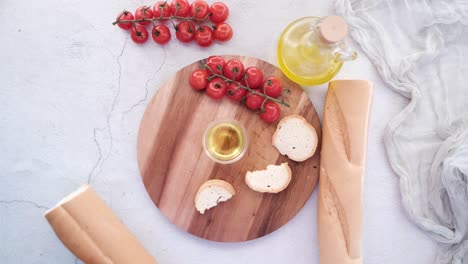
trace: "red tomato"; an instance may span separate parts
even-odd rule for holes
[[[263,84],[263,90],[265,94],[271,97],[275,98],[279,97],[282,93],[282,83],[280,79],[274,76],[273,76],[266,79]]]
[[[223,72],[224,76],[230,79],[238,81],[244,77],[244,67],[242,63],[238,60],[233,59],[228,61],[223,69]]]
[[[204,19],[209,13],[209,7],[207,3],[205,1],[197,0],[191,4],[190,12],[190,16],[191,16],[198,19]]]
[[[246,82],[250,88],[254,89],[259,87],[262,84],[263,80],[263,73],[260,68],[256,67],[248,67],[245,71],[245,76]]]
[[[165,1],[159,1],[154,5],[153,10],[153,14],[154,18],[166,17],[170,17],[172,13],[172,11],[170,5]]]
[[[175,16],[186,17],[189,15],[190,9],[190,5],[188,1],[186,0],[173,0],[170,5],[172,11]]]
[[[195,32],[195,26],[193,22],[189,21],[181,21],[176,27],[176,38],[183,42],[189,42],[193,40]]]
[[[253,110],[257,110],[261,108],[261,104],[263,103],[264,99],[262,96],[255,94],[250,93],[247,95],[246,104],[248,108]]]
[[[281,112],[280,108],[275,102],[271,101],[267,101],[264,105],[264,112],[260,113],[260,118],[265,121],[269,123],[277,121],[279,119]]]
[[[203,47],[207,47],[211,45],[213,42],[213,32],[211,28],[207,26],[202,26],[196,31],[195,36],[195,40],[199,46]]]
[[[208,74],[208,70],[204,69],[202,70],[201,69],[193,71],[189,78],[189,82],[193,89],[194,88],[196,90],[201,90],[206,88],[208,82],[207,79],[209,75]]]
[[[133,41],[139,44],[141,44],[147,41],[148,39],[148,33],[147,29],[144,26],[137,24],[131,28],[131,37]]]
[[[135,13],[135,19],[139,20],[140,19],[152,19],[153,17],[153,11],[150,6],[142,6],[138,8]],[[148,25],[152,23],[149,21],[139,21],[141,22],[137,22],[141,25]]]
[[[218,56],[210,56],[209,58],[208,56],[207,62],[206,62],[209,68],[215,73],[221,75],[223,71],[223,69],[226,63],[224,59],[222,57]]]
[[[239,87],[238,84],[234,83],[230,83],[227,89],[227,95],[229,99],[239,102],[246,94],[247,91],[244,89]],[[243,83],[242,85],[244,85]]]
[[[116,20],[118,21],[125,20],[134,20],[134,17],[132,13],[128,11],[123,11],[118,15]],[[118,26],[123,29],[125,30],[129,30],[133,25],[133,23],[131,22],[127,22],[125,23],[119,23]]]
[[[226,82],[222,79],[218,77],[213,79],[208,83],[206,90],[207,95],[213,98],[214,99],[220,99],[226,94],[227,90],[227,86]]]
[[[171,34],[169,28],[165,25],[162,24],[155,26],[152,31],[152,37],[155,42],[159,44],[165,44],[170,41],[171,38]]]
[[[211,16],[210,14],[210,20],[215,23],[219,23],[224,22],[227,18],[229,14],[229,10],[227,6],[224,3],[220,2],[214,2],[210,7]]]
[[[220,41],[228,41],[232,38],[233,34],[233,33],[232,29],[230,25],[226,23],[222,23],[217,25],[214,31],[214,38]]]

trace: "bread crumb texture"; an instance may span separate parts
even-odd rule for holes
[[[290,182],[291,178],[291,171],[287,163],[284,163],[280,165],[268,165],[266,170],[262,170],[252,171],[247,172],[245,180],[247,184],[252,190],[260,192],[277,193],[287,188]]]
[[[317,146],[317,136],[315,130],[305,119],[300,116],[288,116],[281,121],[273,137],[273,144],[282,155],[287,155],[291,159],[295,161],[303,161],[313,156]]]
[[[197,210],[203,215],[205,211],[217,206],[221,202],[225,202],[233,197],[233,193],[226,188],[222,186],[213,184],[203,184],[200,188],[196,197],[195,205]]]

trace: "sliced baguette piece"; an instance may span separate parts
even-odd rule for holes
[[[318,141],[317,134],[313,126],[306,121],[301,115],[291,115],[284,118],[280,121],[274,134],[273,133],[272,143],[282,155],[287,155],[292,160],[299,162],[304,161],[313,156],[316,150]]]
[[[202,214],[207,210],[216,206],[218,203],[226,201],[232,198],[235,194],[235,190],[231,184],[222,180],[214,179],[205,182],[200,186],[195,199],[195,206],[198,212]]]
[[[266,169],[267,170],[248,171],[245,177],[246,184],[253,190],[258,192],[267,193],[278,193],[286,189],[289,184],[291,180],[292,175],[291,170],[288,163],[283,163],[279,165],[268,165]]]

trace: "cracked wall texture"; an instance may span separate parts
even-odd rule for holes
[[[254,56],[276,64],[275,51],[277,39],[282,29],[290,22],[299,17],[313,15],[323,16],[332,13],[332,3],[328,1],[295,0],[291,1],[246,0],[226,1],[231,11],[229,22],[234,30],[234,37],[230,42],[203,49],[193,44],[183,44],[174,39],[163,48],[151,42],[140,46],[132,42],[128,33],[110,24],[122,9],[135,10],[141,3],[154,4],[146,1],[110,1],[68,0],[21,1],[1,0],[0,5],[0,81],[0,263],[80,263],[57,239],[43,217],[43,213],[66,195],[85,183],[90,183],[129,228],[162,264],[177,263],[295,263],[318,263],[316,228],[316,192],[297,217],[282,229],[264,238],[240,244],[222,244],[205,241],[181,232],[161,215],[148,197],[140,180],[136,160],[136,139],[139,122],[148,101],[166,79],[178,69],[199,59],[215,54],[238,54]],[[339,76],[343,78],[368,78],[376,83],[373,108],[369,141],[369,157],[365,196],[364,252],[368,263],[429,263],[434,246],[418,229],[408,222],[401,208],[396,179],[385,160],[381,136],[387,120],[400,110],[406,102],[386,89],[378,89],[383,86],[366,58],[345,66]],[[307,90],[321,115],[326,85]]]

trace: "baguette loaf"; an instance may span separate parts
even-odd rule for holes
[[[131,264],[135,263],[144,264],[158,264],[153,258],[122,223],[111,210],[98,196],[89,186],[84,186],[79,189],[65,198],[55,207],[46,212],[45,217],[55,232],[58,237],[68,249],[85,263],[90,264]]]
[[[361,240],[363,203],[362,196],[367,144],[367,131],[372,91],[372,84],[368,81],[352,80],[354,81],[341,80],[330,82],[326,99],[323,122],[323,137],[321,154],[320,181],[318,200],[318,231],[320,250],[320,264],[362,264]]]

